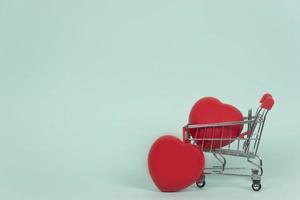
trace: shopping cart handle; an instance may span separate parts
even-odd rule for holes
[[[271,97],[272,99],[272,95],[269,93],[265,93],[260,100],[260,103],[264,103],[263,102],[266,98]]]
[[[271,110],[274,104],[274,100],[271,94],[268,93],[266,94],[262,97],[260,101],[261,105],[262,108],[267,110]]]

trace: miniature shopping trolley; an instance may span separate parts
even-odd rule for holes
[[[274,101],[271,94],[265,94],[260,101],[260,105],[254,114],[251,109],[248,112],[248,116],[243,117],[243,121],[235,121],[218,123],[208,124],[188,124],[183,127],[183,138],[184,142],[193,144],[204,151],[212,154],[220,165],[211,167],[205,168],[204,172],[196,184],[200,188],[205,187],[205,175],[211,174],[222,175],[230,175],[251,177],[252,182],[252,189],[258,192],[261,188],[261,178],[263,174],[262,160],[260,156],[257,154],[261,139],[262,134],[264,127],[266,118],[274,103]],[[242,126],[245,131],[238,137],[233,138],[229,137],[224,137],[217,138],[213,137],[214,131],[221,131],[222,136],[224,131],[225,130],[230,131],[235,126]],[[250,166],[250,168],[244,167],[226,167],[227,162],[226,157],[228,156],[233,156],[245,159]],[[206,132],[210,132],[209,137],[205,136]],[[201,133],[201,137],[197,137],[197,133]],[[223,143],[228,144],[224,146],[221,144]],[[246,173],[244,170],[250,170]],[[215,147],[217,143],[219,146]]]

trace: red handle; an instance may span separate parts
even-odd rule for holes
[[[272,97],[273,96],[269,93],[265,93],[260,100],[260,104],[261,103],[268,97]]]
[[[274,104],[274,100],[271,94],[267,93],[265,94],[264,94],[260,101],[262,109],[263,108],[269,110],[271,110]]]

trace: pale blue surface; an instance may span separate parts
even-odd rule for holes
[[[277,1],[198,1],[194,0],[180,1],[149,1],[131,0],[125,1],[101,0],[87,1],[55,0],[51,1],[25,0],[20,1],[0,0],[0,159],[0,200],[40,199],[199,199],[281,199],[287,196],[295,200],[299,195],[299,116],[300,32],[300,4],[297,0]],[[189,109],[198,98],[209,95],[218,97],[225,102],[235,105],[246,114],[248,108],[256,107],[260,96],[267,91],[271,92],[277,103],[268,120],[260,152],[264,159],[265,169],[262,192],[257,193],[250,191],[250,181],[246,179],[219,177],[208,178],[206,188],[202,191],[193,186],[181,192],[168,194],[158,192],[149,178],[146,163],[147,153],[153,141],[165,133],[172,133],[180,137],[182,124],[186,123]]]

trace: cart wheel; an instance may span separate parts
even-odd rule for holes
[[[206,183],[204,179],[203,181],[197,181],[196,184],[198,188],[203,188],[204,187]]]
[[[261,188],[261,184],[253,183],[252,185],[252,189],[255,191],[259,191]]]
[[[205,176],[206,175],[202,174],[199,180],[196,181],[196,183],[197,187],[202,188],[204,187],[206,183],[205,180]]]

